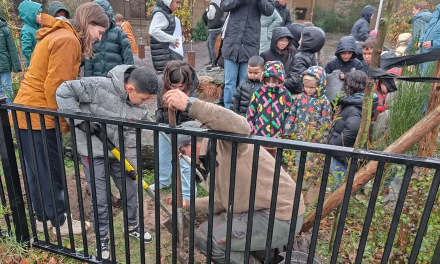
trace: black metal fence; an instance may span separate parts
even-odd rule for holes
[[[315,254],[324,199],[329,176],[332,157],[345,157],[352,160],[347,175],[347,186],[343,201],[330,263],[337,263],[354,177],[359,160],[379,161],[363,226],[355,263],[361,263],[369,233],[385,165],[389,163],[400,164],[406,168],[383,253],[381,264],[389,261],[414,166],[436,170],[426,201],[408,263],[416,262],[436,198],[440,182],[440,160],[418,158],[410,156],[368,151],[361,151],[349,148],[284,140],[277,140],[259,137],[248,137],[215,131],[188,130],[160,125],[155,123],[59,112],[48,109],[35,108],[12,104],[6,104],[2,98],[0,104],[0,151],[4,175],[4,184],[0,180],[0,194],[2,205],[11,209],[11,214],[4,214],[4,226],[0,225],[3,235],[15,233],[17,241],[30,244],[34,247],[90,263],[114,263],[121,262],[130,263],[131,248],[128,233],[124,232],[125,240],[125,259],[116,259],[115,247],[114,222],[112,215],[112,206],[108,207],[109,215],[111,260],[103,260],[89,250],[88,234],[84,231],[85,219],[79,166],[75,131],[71,129],[71,138],[78,204],[69,204],[69,195],[64,166],[62,135],[60,131],[60,118],[68,118],[72,128],[75,119],[85,120],[88,126],[93,122],[99,122],[106,136],[106,125],[110,124],[118,126],[119,135],[123,135],[123,127],[131,127],[136,129],[137,167],[142,168],[141,151],[141,130],[153,130],[154,141],[155,213],[155,263],[161,263],[162,248],[159,197],[159,132],[172,133],[172,158],[173,176],[177,171],[176,162],[178,153],[177,148],[177,134],[186,134],[192,137],[192,156],[195,156],[196,137],[211,138],[210,155],[216,157],[216,143],[220,140],[232,141],[232,147],[228,220],[227,229],[225,263],[229,263],[231,244],[233,206],[235,187],[238,144],[252,144],[256,146],[253,159],[248,223],[252,223],[260,146],[266,146],[277,148],[273,180],[273,188],[264,263],[268,263],[272,242],[272,236],[283,150],[292,149],[301,151],[295,196],[288,242],[286,253],[286,263],[290,263],[294,240],[294,235],[304,175],[307,152],[319,153],[325,157],[316,209],[316,215],[308,255],[307,263],[312,263]],[[56,239],[50,236],[43,215],[44,233],[37,233],[32,204],[39,203],[44,206],[42,201],[32,201],[26,175],[23,148],[17,124],[17,111],[25,112],[31,149],[34,149],[31,127],[30,113],[39,115],[44,141],[45,131],[44,115],[54,118],[59,160],[61,167],[69,236],[68,243],[62,240],[58,226]],[[188,262],[194,264],[195,206],[196,162],[191,159],[191,190],[189,247]],[[214,207],[215,163],[210,168],[209,194],[208,239],[206,262],[211,263],[211,254],[213,229]],[[172,180],[172,213],[173,217],[172,248],[171,263],[177,263],[178,259],[176,181]],[[71,207],[79,207],[82,228],[81,245],[76,245],[72,230]],[[127,210],[127,201],[125,195],[125,181],[122,181],[122,192],[123,222],[124,230],[128,229]],[[144,219],[142,177],[138,177],[139,219]],[[110,189],[108,145],[104,139],[105,166],[107,181],[107,191]],[[252,224],[248,225],[245,256],[245,264],[249,261]],[[145,251],[147,246],[141,238],[139,249],[140,263],[146,263]],[[438,241],[431,263],[440,263],[440,239]],[[44,154],[49,168],[51,163],[46,143],[44,153],[32,153],[33,157]],[[100,256],[99,229],[95,228],[96,245],[97,255]],[[93,190],[94,186],[94,172],[91,168],[92,197],[96,202],[96,194]],[[24,187],[24,191],[21,184],[16,152],[20,161]],[[124,151],[121,151],[122,177],[125,177]],[[88,152],[92,154],[91,135],[87,133]],[[120,137],[120,150],[124,149],[124,139]],[[31,163],[34,169],[38,171],[35,157]],[[109,190],[107,196],[108,204],[111,205],[111,194]],[[14,126],[9,123],[8,109],[12,118]],[[144,221],[139,221],[140,229],[144,230]],[[98,218],[96,209],[93,217],[96,224]],[[54,205],[55,199],[52,186],[51,196]],[[49,181],[54,177],[49,169]],[[16,138],[16,148],[13,139],[13,131]],[[37,189],[41,192],[39,183]]]

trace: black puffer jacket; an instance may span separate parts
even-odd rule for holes
[[[262,83],[258,80],[251,80],[247,78],[237,87],[237,88],[233,96],[232,102],[230,106],[230,110],[244,117],[246,117],[247,112],[251,98],[254,92],[260,88],[262,87]]]
[[[107,77],[109,71],[118,65],[124,64],[129,65],[134,65],[134,60],[129,40],[125,32],[120,27],[116,26],[112,8],[107,0],[96,0],[92,2],[98,4],[105,10],[110,22],[109,28],[105,32],[101,40],[94,43],[93,46],[93,58],[85,61],[84,68],[84,77],[99,76]]]
[[[333,145],[349,147],[353,147],[358,133],[362,117],[362,105],[364,94],[362,93],[358,93],[353,96],[349,97],[345,96],[340,99],[337,105],[341,106],[340,119],[336,121],[335,125],[331,129],[329,136],[329,144]],[[378,98],[376,95],[373,100],[372,113],[372,117],[376,110],[378,103]]]
[[[285,71],[289,71],[293,58],[294,55],[290,54],[284,54],[280,53],[280,51],[277,47],[277,42],[280,38],[287,37],[289,41],[289,45],[285,48],[288,48],[290,45],[293,49],[293,47],[292,43],[293,37],[290,32],[286,27],[279,27],[275,28],[272,34],[271,44],[270,49],[260,54],[260,56],[266,61],[264,62],[271,61],[281,61],[283,64]]]
[[[275,1],[273,4],[279,13],[282,18],[282,22],[280,26],[284,26],[286,27],[292,24],[290,11],[287,7],[287,5],[280,5],[278,1]]]
[[[167,108],[162,107],[162,75],[161,73],[158,77],[158,82],[157,103],[157,109],[155,114],[156,118],[156,122],[161,123],[169,124],[168,112]],[[193,120],[189,116],[188,112],[181,111],[177,111],[176,116],[176,121],[177,125],[180,125],[181,123]],[[190,68],[192,69],[193,79],[193,86],[190,92],[190,97],[197,97],[197,95],[195,91],[198,87],[199,83],[197,75],[194,69]]]
[[[322,29],[315,27],[305,27],[302,32],[302,38],[301,45],[299,48],[299,52],[294,56],[292,64],[285,80],[284,85],[292,94],[298,94],[302,92],[302,81],[301,76],[304,71],[310,67],[317,65],[317,61],[315,53],[321,50],[325,42],[325,38]]]
[[[345,73],[349,72],[353,69],[358,70],[363,70],[366,72],[363,67],[362,63],[357,59],[357,52],[356,54],[357,49],[355,39],[351,36],[343,36],[340,40],[337,46],[335,54],[335,58],[328,62],[325,68],[326,73],[329,74],[336,70],[341,70],[341,72]],[[346,52],[354,52],[350,60],[346,62],[343,61],[339,53]]]
[[[369,27],[371,16],[376,12],[375,8],[369,5],[364,7],[362,12],[361,17],[353,26],[351,32],[351,36],[353,36],[354,37],[356,41],[365,41],[369,36]]]
[[[221,5],[222,12],[230,12],[226,28],[225,35],[222,46],[222,55],[224,59],[230,60],[236,62],[244,62],[248,61],[250,57],[258,55],[260,46],[261,20],[261,14],[268,16],[272,15],[274,11],[275,7],[266,0],[222,0]]]

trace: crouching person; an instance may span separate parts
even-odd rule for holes
[[[239,143],[238,146],[236,172],[236,186],[234,204],[234,214],[232,224],[231,254],[230,263],[244,263],[248,214],[254,145]],[[164,103],[173,110],[188,111],[190,117],[203,123],[214,130],[249,135],[251,131],[250,127],[245,118],[225,108],[190,97],[179,90],[171,90],[164,95]],[[251,244],[251,251],[261,251],[265,249],[266,243],[272,192],[273,178],[275,167],[275,160],[267,151],[260,147],[259,165],[258,169]],[[275,219],[272,240],[272,248],[282,247],[287,244],[294,200],[296,184],[288,174],[281,167],[280,180],[275,215]],[[215,175],[214,214],[226,212],[228,207],[230,173],[232,149],[232,141],[217,140],[217,149]],[[212,261],[217,264],[225,262],[227,219],[223,216],[214,217],[212,244]],[[208,139],[199,139],[196,148],[196,159],[198,163],[202,163],[208,171],[209,158],[207,155],[209,146]],[[204,222],[197,230],[195,244],[203,254],[207,255],[207,243],[208,223]],[[179,135],[178,144],[180,151],[186,154],[191,154],[191,144],[188,136]],[[301,200],[298,210],[298,218],[295,232],[297,236],[302,226],[305,206],[301,195]],[[209,197],[195,199],[196,211],[204,213],[208,212],[208,203]],[[193,121],[183,126],[201,127],[201,123]],[[252,256],[249,256],[251,263],[261,263]]]
[[[145,68],[139,68],[129,65],[121,65],[115,67],[109,72],[108,77],[85,77],[80,80],[64,82],[57,90],[56,97],[59,109],[83,113],[129,119],[142,119],[147,113],[145,102],[156,95],[158,85],[156,75],[152,70]],[[75,120],[78,152],[81,156],[81,160],[90,193],[96,192],[97,199],[96,204],[91,200],[92,217],[95,208],[98,212],[99,230],[102,254],[102,259],[108,259],[110,255],[108,234],[109,228],[109,220],[108,209],[107,198],[106,180],[104,160],[103,145],[101,141],[97,136],[101,131],[100,123],[90,122],[90,131],[86,131],[85,120]],[[126,180],[126,193],[121,195],[126,195],[127,201],[127,214],[129,229],[129,235],[138,238],[144,235],[145,243],[149,243],[153,240],[150,234],[140,229],[138,224],[137,207],[136,158],[136,149],[135,128],[124,127],[124,137],[125,157],[136,169],[126,173],[127,179],[122,179],[120,162],[109,152],[109,159],[110,173],[117,188],[122,192],[122,180]],[[86,133],[92,134],[92,147],[95,182],[95,190],[91,190],[90,173],[89,169],[91,164],[89,162]],[[114,125],[107,125],[107,135],[109,140],[118,148],[119,143],[118,127]]]

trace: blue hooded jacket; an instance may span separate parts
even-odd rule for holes
[[[357,42],[358,41],[364,42],[369,36],[369,27],[371,16],[376,12],[375,8],[369,5],[364,7],[362,12],[361,17],[353,26],[351,32],[351,36],[353,36]]]
[[[431,41],[431,48],[427,50],[423,48],[422,49],[422,53],[424,53],[432,51],[438,49],[440,49],[440,4],[436,6],[435,10],[432,14],[429,24],[427,25],[425,30],[421,36],[418,43],[422,43],[427,41]]]
[[[36,17],[38,13],[42,10],[42,5],[38,3],[30,1],[23,1],[18,7],[20,18],[24,21],[24,25],[21,30],[20,35],[21,42],[22,48],[22,52],[26,59],[27,67],[29,66],[30,60],[34,49],[37,43],[36,35],[36,31],[42,26],[36,23]]]

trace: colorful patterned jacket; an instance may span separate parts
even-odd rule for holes
[[[277,77],[281,82],[278,86],[272,87],[265,85],[253,93],[246,116],[251,128],[251,134],[260,136],[269,137],[281,138],[283,134],[284,123],[286,117],[290,111],[292,100],[290,92],[283,86],[284,78],[284,71],[283,64],[278,61],[268,61],[265,66],[261,78],[264,84],[264,78],[271,77]]]
[[[322,67],[316,66],[312,66],[304,72],[302,76],[309,75],[317,79],[319,86],[316,93],[309,97],[304,91],[293,99],[292,107],[290,113],[286,119],[285,130],[285,137],[292,139],[302,141],[320,143],[325,143],[330,129],[331,110],[331,106],[329,101],[325,95],[326,78],[325,71]]]

